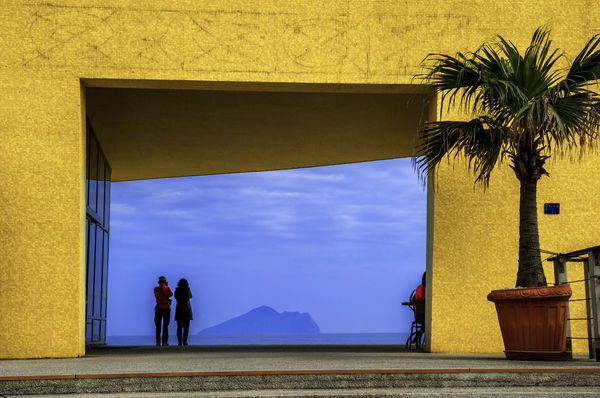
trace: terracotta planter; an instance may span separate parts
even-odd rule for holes
[[[505,347],[506,359],[525,360],[568,360],[572,355],[566,348],[566,332],[568,305],[568,300],[572,293],[569,284],[556,286],[494,290],[487,296],[488,300],[495,303]]]

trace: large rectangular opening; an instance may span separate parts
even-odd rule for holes
[[[402,86],[302,84],[111,81],[84,80],[88,124],[94,131],[111,170],[111,181],[129,181],[171,177],[207,175],[300,168],[411,157],[417,125],[430,116],[429,94],[420,86]],[[279,312],[297,309],[280,307]],[[425,262],[421,261],[419,274],[425,267]],[[152,279],[156,278],[155,272],[148,272]],[[410,283],[418,283],[420,277]]]
[[[409,308],[402,305],[420,282],[425,269],[426,219],[426,193],[413,171],[410,158],[398,159],[299,169],[112,183],[111,243],[109,292],[108,343],[115,345],[154,345],[152,310],[156,302],[151,292],[161,274],[166,276],[173,291],[182,277],[188,281],[193,294],[189,344],[405,344],[414,317]],[[185,306],[178,300],[173,300],[169,344],[176,344],[176,306]]]

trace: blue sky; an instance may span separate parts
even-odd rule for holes
[[[162,179],[112,183],[108,311],[108,335],[151,335],[153,331],[153,289],[159,275],[166,275],[173,289],[181,276],[187,278],[193,293],[192,305],[195,317],[190,326],[192,334],[241,314],[261,305],[268,305],[278,311],[308,312],[324,333],[408,332],[413,313],[401,304],[418,284],[425,265],[426,194],[412,168],[410,158],[290,170]]]

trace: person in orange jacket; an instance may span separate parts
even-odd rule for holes
[[[154,287],[154,293],[156,301],[154,322],[156,327],[156,345],[161,346],[161,322],[162,324],[162,346],[168,346],[168,327],[170,320],[171,301],[170,297],[174,296],[168,284],[168,282],[165,276],[160,276],[158,280],[158,286]]]
[[[417,287],[415,292],[414,299],[424,299],[425,297],[426,274],[427,273],[423,273],[422,279],[422,283]]]

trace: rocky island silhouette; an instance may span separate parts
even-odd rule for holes
[[[283,311],[281,314],[269,306],[263,305],[252,310],[242,315],[233,318],[214,326],[205,329],[199,332],[198,335],[267,335],[290,334],[320,334],[320,328],[308,313],[292,312]]]

